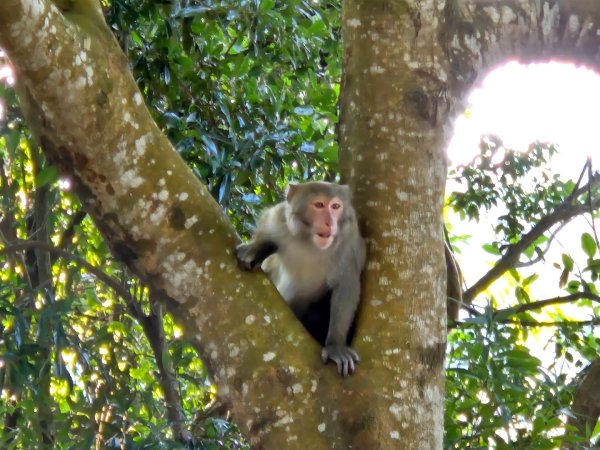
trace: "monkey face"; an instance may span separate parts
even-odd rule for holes
[[[343,203],[341,199],[337,197],[330,197],[322,195],[316,195],[310,199],[307,210],[307,223],[310,227],[312,240],[317,247],[323,250],[329,248],[335,239],[338,231],[338,224],[343,212]]]
[[[311,241],[318,249],[325,250],[331,247],[336,240],[337,235],[344,232],[345,223],[354,217],[350,197],[350,191],[348,186],[322,182],[309,182],[302,184],[290,184],[288,191],[285,217],[288,228],[292,235]]]

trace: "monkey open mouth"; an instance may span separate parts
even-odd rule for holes
[[[313,241],[320,249],[324,250],[330,247],[330,246],[333,242],[334,236],[331,232],[324,232],[322,233],[315,233],[313,240]]]

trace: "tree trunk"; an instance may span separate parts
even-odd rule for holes
[[[385,388],[376,393],[377,417],[385,437],[383,448],[441,448],[443,440],[444,360],[446,338],[445,267],[443,239],[442,207],[445,179],[444,143],[437,127],[447,106],[441,96],[444,84],[435,62],[443,57],[437,44],[434,23],[435,9],[422,7],[420,22],[408,9],[387,1],[364,2],[357,0],[345,2],[343,16],[344,56],[345,71],[340,116],[341,167],[355,189],[355,200],[363,222],[369,250],[365,280],[366,302],[361,316],[358,349],[369,356],[363,369],[376,374],[385,374]]]
[[[586,369],[585,374],[582,378],[579,386],[576,391],[571,409],[572,416],[568,417],[568,424],[573,428],[566,430],[568,434],[576,438],[581,437],[589,437],[594,430],[600,414],[600,359],[597,359]],[[568,443],[561,447],[565,450],[580,448],[578,444]],[[592,441],[588,445],[593,446]]]

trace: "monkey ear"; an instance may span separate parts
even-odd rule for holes
[[[297,184],[290,183],[288,187],[288,190],[286,198],[288,202],[291,201],[291,200],[297,191],[298,191],[299,185]]]

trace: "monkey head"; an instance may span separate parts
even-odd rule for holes
[[[309,238],[316,247],[323,250],[328,249],[335,241],[340,229],[348,219],[351,209],[350,204],[350,190],[347,186],[318,182],[311,182],[302,184],[290,184],[287,195],[288,221],[288,226],[292,234],[305,238]]]

